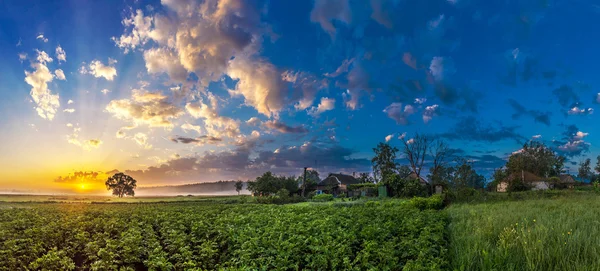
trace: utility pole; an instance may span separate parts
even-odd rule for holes
[[[302,197],[306,196],[305,195],[306,181],[307,167],[304,167],[303,182],[302,193]]]

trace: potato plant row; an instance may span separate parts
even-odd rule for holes
[[[0,270],[383,270],[438,270],[448,268],[446,231],[447,217],[439,211],[391,201],[387,203],[340,205],[271,205],[196,203],[145,204],[52,204],[24,205],[20,208],[0,209]]]

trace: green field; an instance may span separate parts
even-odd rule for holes
[[[448,267],[447,244],[445,236],[446,214],[429,208],[441,207],[441,201],[421,200],[410,201],[390,200],[351,204],[336,202],[325,204],[271,205],[228,203],[224,201],[118,204],[61,203],[11,203],[9,208],[0,209],[0,270],[219,270],[382,270],[441,270]]]
[[[474,204],[459,204],[451,206],[446,210],[449,216],[450,250],[453,269],[458,270],[600,270],[600,197],[594,195],[563,197],[553,199],[543,199]]]
[[[0,205],[0,270],[511,270],[600,270],[600,196],[590,192],[551,192],[540,193],[490,194],[469,203],[455,203],[441,210],[441,201],[436,198],[403,200],[398,199],[320,202],[307,202],[283,205],[254,204],[252,197],[166,197],[101,200],[95,197],[71,197],[56,199],[40,196],[3,196]]]

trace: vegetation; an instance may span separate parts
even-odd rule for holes
[[[131,177],[122,173],[117,173],[112,176],[108,178],[108,179],[105,183],[107,190],[112,190],[112,194],[118,196],[120,199],[124,196],[134,196],[135,194],[134,190],[137,186],[137,181]]]
[[[446,216],[443,212],[429,209],[437,206],[434,200],[423,199],[405,202],[398,200],[346,205],[273,205],[194,203],[148,204],[39,204],[21,205],[26,208],[0,209],[0,270],[215,270],[220,269],[245,270],[442,270],[449,266],[445,234]]]
[[[274,195],[282,189],[286,189],[289,193],[298,191],[298,182],[295,177],[277,176],[272,174],[272,172],[266,172],[261,176],[257,177],[255,181],[249,181],[247,186],[249,191],[255,194],[263,196]]]
[[[237,181],[234,183],[235,189],[239,196],[241,190],[243,189],[243,182],[241,181]]]
[[[480,204],[456,204],[447,209],[451,221],[449,225],[450,237],[450,252],[452,260],[452,269],[459,270],[600,270],[600,230],[597,213],[600,209],[599,197],[588,194],[572,193],[579,196],[561,196],[557,198],[521,201],[508,201]],[[541,195],[560,194],[552,192],[536,193]]]

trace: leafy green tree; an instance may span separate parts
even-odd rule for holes
[[[591,159],[587,158],[587,159],[579,164],[578,175],[578,177],[584,179],[584,180],[588,180],[592,178],[593,177],[593,173],[591,167]]]
[[[409,176],[412,171],[409,166],[405,165],[400,165],[402,166],[398,167],[398,174],[401,178],[405,178]]]
[[[472,168],[472,164],[466,159],[459,159],[458,164],[455,168],[452,180],[452,186],[457,189],[460,189],[468,187],[478,189],[484,188],[485,184],[485,177],[481,175],[477,174],[477,172]]]
[[[316,190],[317,186],[317,185],[321,180],[318,171],[314,170],[307,170],[306,173],[306,180],[305,193],[309,193]],[[297,183],[301,185],[302,185],[304,180],[304,176],[302,175],[297,178]]]
[[[396,155],[399,150],[395,147],[393,147],[386,143],[380,143],[373,150],[375,154],[371,161],[372,163],[374,176],[377,181],[382,181],[396,172],[397,166],[395,161],[396,159]]]
[[[596,166],[594,168],[596,172],[596,173],[600,174],[600,154],[598,157],[597,155],[597,159]]]
[[[414,178],[403,178],[398,174],[390,174],[384,183],[388,188],[389,192],[391,196],[400,197],[427,196],[427,190],[426,186],[422,185],[418,179]]]
[[[240,192],[243,188],[243,182],[241,180],[237,180],[239,181],[236,181],[234,185],[235,185],[236,193],[237,191],[239,196]]]
[[[374,183],[374,179],[368,174],[370,173],[360,173],[358,179],[361,183]]]
[[[290,192],[296,192],[298,189],[298,182],[295,177],[277,176],[273,175],[273,173],[269,171],[270,172],[266,172],[261,176],[257,177],[255,181],[249,181],[247,187],[248,190],[254,193],[261,195],[269,195],[276,194],[279,190],[284,189],[288,190]]]
[[[124,196],[134,196],[135,194],[134,190],[137,186],[137,181],[131,177],[122,173],[117,173],[109,178],[105,183],[107,190],[112,190],[112,194],[118,196],[120,199]]]
[[[521,151],[511,155],[506,165],[506,169],[508,174],[516,172],[528,171],[541,177],[559,176],[564,170],[565,157],[557,155],[556,153],[542,143],[535,141],[529,141],[531,142],[525,143]]]

